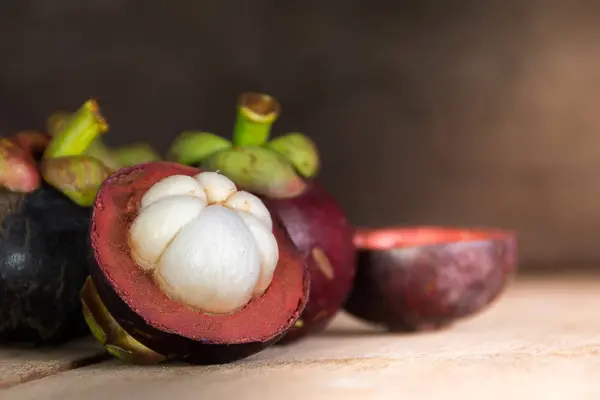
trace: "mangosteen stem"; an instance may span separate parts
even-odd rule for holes
[[[266,94],[254,93],[245,93],[240,96],[238,103],[238,111],[233,133],[233,144],[236,146],[261,146],[268,140],[272,126],[280,114],[280,105],[276,99]]]
[[[75,156],[82,155],[90,145],[100,134],[105,133],[108,129],[108,125],[100,112],[98,104],[95,100],[88,100],[68,119],[52,139],[44,154],[44,159],[68,156]]]

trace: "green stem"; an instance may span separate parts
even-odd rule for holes
[[[52,139],[44,154],[44,159],[68,156],[75,156],[83,154],[90,145],[100,134],[105,133],[108,129],[108,125],[101,114],[97,103],[93,100],[87,100],[77,112],[72,115],[61,130]]]
[[[233,133],[233,142],[234,146],[246,147],[249,146],[261,146],[268,140],[272,126],[278,117],[280,112],[280,106],[276,99],[266,94],[254,93],[243,93],[238,100],[238,111]]]

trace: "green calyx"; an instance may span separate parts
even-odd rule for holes
[[[168,154],[168,159],[187,165],[196,165],[204,168],[218,171],[233,180],[240,187],[258,194],[279,198],[294,197],[301,193],[307,186],[302,178],[313,178],[317,173],[320,165],[319,156],[316,146],[309,138],[300,133],[291,133],[268,141],[272,126],[280,115],[280,104],[271,96],[258,93],[243,93],[238,100],[238,111],[234,127],[232,142],[210,133],[202,132],[183,132],[174,142]]]
[[[143,143],[136,143],[130,145],[119,147],[112,150],[112,153],[117,161],[121,168],[124,167],[132,166],[143,163],[162,160],[160,156],[150,145]]]
[[[97,137],[88,147],[84,153],[100,160],[111,170],[115,171],[121,168],[152,161],[157,161],[161,159],[160,155],[149,145],[144,143],[136,143],[129,145],[120,147],[112,148],[106,145],[101,137]],[[47,123],[47,129],[51,136],[56,136],[71,116],[66,112],[56,112],[49,117]]]
[[[44,152],[40,166],[41,175],[47,183],[63,193],[79,206],[88,207],[92,205],[101,183],[111,172],[101,160],[86,154],[89,148],[100,135],[108,131],[108,125],[101,114],[98,104],[93,100],[88,100],[73,114],[69,116],[63,113],[56,115],[50,119],[48,128],[50,133],[51,139]]]
[[[207,158],[201,165],[205,168],[219,172],[228,177],[239,186],[246,190],[250,190],[258,194],[271,196],[277,198],[292,197],[302,193],[306,186],[305,182],[298,175],[289,162],[276,153],[262,147],[235,147],[229,150],[218,152]]]
[[[110,175],[111,171],[100,161],[94,157],[83,155],[78,156],[70,156],[44,159],[39,166],[43,177],[46,182],[66,195],[76,204],[83,207],[88,207],[92,206],[101,183]]]
[[[211,133],[203,132],[190,132],[184,132],[177,137],[171,146],[167,155],[167,159],[178,162],[182,164],[191,165],[199,164],[203,162],[210,156],[221,151],[232,148],[232,143],[228,140]]]
[[[60,115],[51,120],[52,135],[31,131],[22,131],[9,138],[3,138],[0,142],[0,185],[11,191],[28,193],[39,188],[42,178],[50,185],[62,192],[79,205],[90,206],[101,182],[106,177],[105,168],[98,160],[83,156],[90,145],[98,136],[108,130],[108,126],[100,113],[97,103],[92,99],[84,103],[77,112],[67,118]]]
[[[114,318],[107,309],[100,298],[90,277],[88,277],[80,295],[85,320],[89,327],[92,334],[98,342],[100,342],[108,353],[126,362],[134,364],[157,364],[167,360],[166,357],[150,349],[128,334]]]
[[[108,168],[113,171],[115,171],[121,168],[120,162],[116,158],[111,149],[109,149],[101,138],[97,138],[97,139],[93,141],[85,152],[85,156],[86,155],[93,157],[99,160]]]
[[[12,191],[28,193],[39,188],[42,178],[50,185],[64,194],[79,206],[89,207],[93,204],[98,189],[105,178],[113,171],[128,166],[160,159],[159,155],[151,148],[144,144],[136,144],[114,150],[109,148],[103,143],[101,135],[108,131],[108,125],[101,114],[98,104],[93,100],[87,100],[75,113],[57,112],[47,120],[47,134],[31,131],[22,131],[9,138],[0,139],[0,186]],[[41,161],[36,161],[41,154]]]
[[[276,138],[267,143],[266,147],[278,153],[288,160],[291,165],[303,176],[307,178],[313,177],[317,172],[320,164],[318,151],[315,144],[307,137],[300,133],[292,133]]]
[[[139,143],[113,148],[108,147],[99,137],[90,146],[86,152],[86,154],[102,161],[110,170],[115,171],[121,168],[132,166],[146,162],[157,161],[161,159],[160,155],[149,145],[144,143]]]

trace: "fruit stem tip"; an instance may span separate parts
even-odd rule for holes
[[[233,144],[236,146],[259,146],[263,144],[268,140],[272,126],[280,114],[280,104],[275,98],[266,94],[256,93],[243,93],[238,100],[238,111],[233,133]]]
[[[108,130],[108,125],[101,113],[98,104],[95,100],[91,99],[83,104],[64,124],[52,139],[44,154],[44,159],[68,156],[75,156],[82,155],[96,138]]]

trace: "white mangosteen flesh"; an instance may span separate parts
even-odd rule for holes
[[[195,197],[207,203],[207,196],[204,187],[195,179],[189,176],[181,175],[173,175],[158,182],[148,189],[141,200],[140,206],[142,209],[155,202],[163,198],[179,195],[185,195]]]
[[[173,175],[158,182],[146,191],[140,202],[138,213],[129,230],[129,244],[133,260],[143,269],[153,274],[155,281],[166,295],[193,308],[212,314],[228,314],[243,308],[253,297],[262,295],[269,288],[279,257],[278,244],[272,232],[272,221],[269,211],[258,197],[243,191],[238,191],[234,183],[228,178],[215,172],[203,172],[193,177],[182,175]]]

